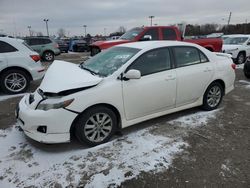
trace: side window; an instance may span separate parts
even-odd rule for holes
[[[38,45],[38,39],[34,38],[30,38],[32,39],[29,39],[29,45]]]
[[[47,44],[51,43],[51,40],[49,39],[41,39],[42,41],[41,40],[42,44]]]
[[[0,53],[6,53],[18,51],[16,48],[11,45],[5,42],[1,41],[0,42]]]
[[[196,64],[201,63],[208,62],[208,58],[201,52],[197,49],[193,47],[175,47],[173,48],[174,52],[174,56],[177,64],[177,67],[181,67]]]
[[[142,38],[147,35],[150,35],[152,38],[152,40],[159,40],[158,28],[151,28],[153,29],[148,29],[144,34],[142,37]]]
[[[163,40],[176,40],[177,38],[175,30],[170,28],[163,28],[162,30],[163,36]]]
[[[209,62],[208,58],[204,55],[205,54],[199,51],[200,57],[201,64],[202,63]]]
[[[140,71],[142,76],[148,75],[154,73],[170,69],[171,67],[170,55],[169,50],[168,48],[160,48],[162,49],[158,49],[147,52],[140,56],[129,68],[130,69],[135,69]]]

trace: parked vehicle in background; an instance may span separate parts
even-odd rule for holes
[[[82,52],[89,51],[89,46],[87,42],[85,40],[81,39],[72,39],[70,42],[69,47],[69,51],[76,52]]]
[[[249,80],[250,78],[250,56],[249,56],[246,61],[244,65],[243,72],[244,70],[244,74]]]
[[[51,62],[53,61],[55,56],[60,54],[60,52],[59,45],[53,40],[47,37],[28,37],[24,39],[27,44],[34,50],[39,53],[39,54],[42,58],[42,59],[46,61]]]
[[[40,61],[40,57],[38,53],[29,48],[23,40],[19,39],[14,39],[6,37],[0,37],[0,86],[3,92],[10,94],[15,94],[25,92],[29,86],[31,80],[36,80],[40,79],[44,76],[45,68],[41,65]]]
[[[119,36],[110,36],[112,37],[108,37],[107,40],[117,40],[121,37]]]
[[[57,43],[59,47],[61,54],[63,52],[68,53],[69,47],[69,42],[68,42],[64,40],[56,40]]]
[[[250,35],[231,35],[226,39],[224,40],[223,47],[222,49],[224,54],[225,53],[231,54],[233,59],[234,59],[235,63],[242,64],[240,63],[244,63],[247,57],[250,56]]]
[[[224,95],[233,90],[235,77],[235,65],[229,55],[220,53],[218,54],[213,53],[198,45],[188,43],[173,41],[150,41],[148,42],[141,42],[124,44],[113,47],[98,54],[80,65],[70,63],[61,61],[55,61],[49,68],[40,86],[34,93],[25,95],[20,102],[17,111],[17,118],[20,125],[26,135],[37,141],[47,143],[57,143],[70,141],[70,136],[75,135],[80,142],[86,143],[92,146],[100,144],[108,141],[116,130],[144,121],[167,114],[201,105],[206,110],[212,110],[217,108],[221,102]],[[71,75],[66,79],[62,79],[66,75]]]
[[[134,28],[128,31],[117,40],[105,41],[98,41],[90,45],[91,55],[92,56],[96,54],[105,49],[107,49],[115,45],[133,42],[139,41],[158,40],[167,40],[184,41],[198,44],[213,52],[221,52],[222,46],[222,40],[219,38],[213,38],[191,39],[183,39],[180,32],[178,28],[174,26],[153,26],[151,27],[140,27]]]

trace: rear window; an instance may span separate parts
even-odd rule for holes
[[[52,43],[53,42],[49,39],[43,38],[30,38],[25,40],[27,44],[32,46],[33,45],[40,45]]]
[[[23,45],[29,49],[29,50],[34,51],[26,42],[22,42]]]
[[[7,53],[14,52],[18,51],[16,48],[9,44],[3,41],[0,41],[0,53]]]
[[[163,40],[176,40],[177,38],[175,30],[170,28],[164,28],[162,29],[163,35]]]

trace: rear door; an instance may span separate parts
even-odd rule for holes
[[[5,56],[5,52],[4,47],[5,43],[1,41],[0,42],[0,71],[7,67],[7,60]]]
[[[209,83],[210,83],[214,73],[214,66],[205,55],[205,54],[198,49],[194,47],[186,46],[179,46],[177,47],[173,47],[173,52],[176,65],[177,83],[177,92],[176,105],[177,107],[195,102],[199,98],[203,95],[206,88]]]
[[[18,50],[14,47],[6,42],[2,41],[0,41],[0,70],[2,70],[13,63],[19,62],[18,61]]]
[[[140,71],[142,76],[140,79],[123,80],[122,82],[123,96],[126,119],[130,120],[134,119],[155,113],[163,111],[167,109],[174,108],[175,104],[176,94],[176,74],[175,69],[171,69],[171,60],[169,50],[168,48],[160,48],[145,53],[136,60],[130,66],[127,70],[134,69]]]

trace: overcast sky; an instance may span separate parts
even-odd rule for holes
[[[243,23],[247,19],[250,23],[250,0],[0,0],[0,33],[12,34],[16,32],[18,35],[28,35],[28,30],[27,26],[31,26],[33,31],[46,33],[44,18],[48,18],[49,30],[50,34],[56,34],[59,28],[64,28],[67,34],[74,35],[84,35],[84,30],[83,25],[87,25],[87,32],[93,35],[98,34],[104,34],[104,28],[106,28],[106,33],[115,32],[121,25],[128,29],[137,26],[150,25],[149,15],[154,15],[153,24],[166,25],[183,22],[194,24],[213,23],[226,24],[230,10],[232,13],[231,23]]]

